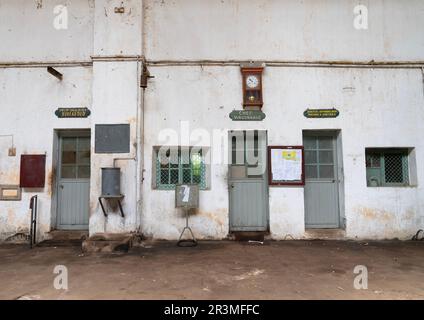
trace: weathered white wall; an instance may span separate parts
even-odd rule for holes
[[[161,144],[157,137],[162,129],[171,128],[180,133],[180,121],[189,121],[190,129],[202,128],[211,132],[215,129],[264,129],[268,131],[268,144],[273,145],[302,145],[302,129],[340,129],[342,134],[345,192],[346,235],[350,238],[408,238],[423,224],[424,208],[424,190],[420,183],[424,178],[424,173],[418,164],[418,187],[394,188],[370,188],[366,187],[365,162],[365,147],[415,147],[418,163],[424,158],[424,143],[421,137],[424,127],[424,105],[421,70],[389,69],[304,68],[266,68],[263,81],[266,120],[259,122],[232,122],[228,115],[232,110],[241,108],[241,76],[239,67],[150,67],[155,77],[146,93],[145,146],[146,173],[142,227],[146,234],[157,238],[176,239],[184,224],[184,219],[174,208],[174,191],[153,190],[151,186],[152,146]],[[199,212],[190,221],[198,238],[224,238],[228,233],[228,204],[227,165],[212,167],[211,178],[211,190],[201,191]],[[304,237],[304,196],[302,187],[271,187],[270,192],[270,229],[272,238],[283,239],[289,235],[298,238]],[[306,119],[302,112],[308,108],[327,108],[336,107],[340,112],[340,117],[333,119]]]
[[[138,114],[141,118],[140,103],[143,91],[139,88],[140,61],[119,61],[118,56],[141,55],[141,28],[142,18],[141,1],[124,1],[125,13],[121,14],[114,13],[114,7],[120,7],[122,1],[110,0],[96,0],[94,30],[95,36],[93,57],[106,58],[106,60],[94,60],[93,67],[93,105],[92,132],[95,132],[95,124],[130,124],[130,154],[92,154],[92,170],[90,194],[90,213],[89,228],[90,234],[102,232],[127,232],[136,231],[139,221],[138,201],[140,197],[137,185],[139,178],[137,172],[139,157],[136,152],[141,148],[137,144],[137,129],[140,133]],[[116,165],[121,168],[121,193],[125,195],[123,202],[123,207],[125,218],[121,217],[117,208],[105,218],[98,202],[98,198],[101,193],[101,167],[112,167],[114,158],[127,158],[129,159],[116,161]]]
[[[138,0],[128,0],[124,1],[118,0],[95,0],[95,18],[94,33],[94,55],[106,56],[123,55],[140,55],[142,46],[142,1]],[[114,12],[115,7],[121,7],[122,2],[126,11],[122,14]]]
[[[174,209],[174,195],[172,191],[152,190],[152,147],[159,144],[158,135],[162,129],[173,128],[178,131],[182,121],[188,121],[191,129],[267,129],[269,144],[302,144],[302,129],[340,129],[342,134],[345,188],[346,235],[351,238],[406,238],[424,224],[423,172],[420,165],[424,155],[424,145],[419,133],[423,131],[424,106],[422,74],[419,69],[306,68],[266,67],[264,75],[264,111],[268,117],[262,122],[232,122],[227,115],[234,109],[241,109],[241,74],[238,66],[149,66],[154,79],[150,80],[144,101],[144,121],[142,110],[143,93],[138,84],[141,63],[132,58],[145,53],[147,60],[276,60],[311,61],[326,60],[349,61],[424,61],[423,19],[424,1],[412,0],[405,3],[393,0],[364,1],[369,10],[369,30],[361,31],[353,29],[355,1],[293,0],[251,0],[247,1],[225,0],[138,0],[124,1],[125,13],[116,15],[113,8],[121,6],[121,0],[70,0],[66,2],[69,14],[69,30],[53,29],[53,7],[62,2],[58,0],[0,0],[0,64],[13,62],[84,61],[93,59],[93,67],[70,66],[58,69],[65,75],[61,83],[46,72],[45,68],[0,68],[0,134],[14,134],[17,157],[7,157],[8,138],[0,138],[0,184],[18,184],[20,153],[47,153],[46,189],[24,191],[22,202],[0,202],[0,237],[4,238],[29,224],[28,198],[34,194],[40,194],[40,232],[51,230],[51,198],[53,130],[61,128],[91,128],[93,137],[96,123],[129,123],[131,127],[131,149],[129,154],[96,155],[92,141],[92,169],[90,199],[90,232],[132,232],[141,224],[144,235],[176,240],[184,224],[183,216]],[[418,187],[398,188],[366,188],[364,159],[365,147],[415,147],[418,166]],[[211,167],[211,190],[201,191],[199,212],[190,220],[197,237],[219,239],[228,235],[228,193],[226,164]],[[298,238],[304,237],[303,187],[269,188],[271,237],[282,239],[289,235]],[[122,168],[125,220],[113,212],[106,221],[100,210],[97,199],[101,191],[100,167],[111,166],[116,157],[136,158],[116,162]],[[93,114],[87,119],[59,119],[53,114],[58,106],[88,106]],[[306,108],[323,108],[336,106],[342,114],[336,119],[305,119],[302,114]],[[140,170],[141,160],[144,160],[144,181],[140,187]],[[140,147],[136,139],[143,133],[145,145]]]
[[[339,1],[323,0],[250,0],[246,1],[234,0],[181,0],[177,1],[163,0],[146,0],[146,56],[154,60],[207,59],[319,61],[324,60],[359,61],[423,60],[424,50],[424,38],[421,31],[424,27],[424,2],[419,0],[400,1],[394,0],[368,0],[364,1],[348,0]],[[353,26],[354,15],[353,10],[358,3],[368,6],[369,22],[369,30],[356,30]]]
[[[63,82],[59,81],[47,72],[45,68],[24,68],[16,69],[10,68],[0,69],[0,134],[13,134],[17,155],[13,157],[8,157],[8,149],[11,145],[11,139],[0,137],[0,184],[10,184],[19,185],[20,154],[46,154],[46,180],[44,189],[22,189],[22,201],[0,201],[0,239],[4,239],[20,230],[28,230],[30,221],[29,200],[32,195],[39,195],[39,212],[38,227],[40,239],[45,236],[44,233],[50,231],[51,225],[51,208],[52,194],[54,188],[52,184],[55,173],[54,166],[52,162],[54,129],[71,128],[90,128],[90,119],[58,119],[54,111],[59,107],[69,107],[82,106],[91,107],[91,91],[92,71],[90,67],[68,68],[56,68],[64,74]]]
[[[39,194],[40,208],[39,228],[40,238],[56,227],[50,223],[53,219],[51,214],[53,167],[52,158],[54,129],[70,129],[81,128],[92,129],[92,159],[90,197],[90,233],[101,232],[122,232],[135,231],[137,227],[137,167],[136,157],[138,148],[136,141],[137,119],[137,110],[140,105],[141,91],[138,84],[140,61],[117,61],[117,56],[141,55],[141,30],[142,18],[141,1],[124,1],[125,14],[114,13],[114,7],[120,7],[122,1],[102,0],[75,0],[66,2],[69,18],[67,30],[56,30],[53,26],[53,7],[64,2],[51,0],[35,1],[2,1],[0,3],[0,18],[4,27],[0,31],[1,46],[0,51],[0,64],[30,62],[37,66],[33,68],[21,67],[0,69],[0,105],[1,109],[0,134],[14,134],[17,157],[7,157],[7,149],[11,142],[6,138],[0,138],[0,145],[3,150],[0,156],[0,184],[19,184],[19,163],[22,152],[47,153],[46,187],[42,190],[23,190],[22,200],[18,202],[0,202],[0,237],[5,238],[20,229],[29,229],[29,198],[34,194]],[[123,208],[126,215],[123,220],[116,210],[105,220],[97,199],[101,193],[101,167],[112,166],[114,158],[133,158],[116,161],[116,165],[122,168],[121,183],[124,196]],[[128,123],[131,127],[130,154],[94,154],[95,124],[106,124],[110,123]],[[91,61],[91,56],[100,57],[93,62],[93,67],[79,67],[75,64],[56,68],[65,75],[62,82],[50,75],[42,64],[49,61],[62,62]],[[89,119],[58,119],[53,112],[59,107],[74,107],[86,106],[92,111]]]
[[[70,0],[66,1],[56,0],[38,0],[34,1],[22,0],[0,0],[0,19],[1,23],[0,34],[1,43],[0,50],[0,62],[29,62],[52,61],[89,61],[93,48],[93,22],[94,0]],[[53,11],[56,5],[66,5],[68,12],[68,29],[56,29],[53,24],[56,15]]]

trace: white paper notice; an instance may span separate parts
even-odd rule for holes
[[[296,181],[301,180],[302,168],[302,154],[301,150],[297,149],[271,149],[271,157],[272,179],[275,181]]]

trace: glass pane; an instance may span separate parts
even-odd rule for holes
[[[169,184],[169,171],[167,170],[160,170],[160,184]]]
[[[319,137],[319,149],[333,149],[333,138],[331,137]]]
[[[78,141],[78,151],[90,151],[90,138],[88,137],[80,137]]]
[[[193,173],[193,175],[200,175],[202,163],[202,158],[200,154],[192,154],[191,157],[191,169]]]
[[[380,168],[367,168],[366,170],[367,182],[367,186],[372,187],[377,187],[382,185],[382,181],[380,173],[382,173],[381,172]]]
[[[181,164],[185,166],[189,166],[190,164],[190,150],[186,149],[182,149],[180,153],[180,158]]]
[[[322,164],[332,164],[333,162],[333,152],[331,151],[319,151],[319,163]]]
[[[334,177],[334,169],[333,165],[320,165],[319,168],[319,172],[320,178],[324,178],[333,179]]]
[[[317,152],[315,151],[305,151],[305,163],[308,164],[312,164],[317,163]]]
[[[76,162],[76,138],[62,138],[62,156],[61,163],[64,164],[75,164]]]
[[[191,183],[191,170],[189,169],[184,169],[183,172],[183,177],[182,182],[185,183]]]
[[[75,179],[76,177],[76,166],[62,166],[61,169],[61,178],[68,179]]]
[[[78,169],[78,178],[90,178],[90,166],[79,166]]]
[[[193,180],[192,183],[196,183],[200,184],[201,182],[201,174],[197,175],[196,174],[195,176],[193,172],[193,177],[192,176]]]
[[[366,157],[366,167],[371,168],[378,168],[381,166],[380,162],[381,162],[380,158],[380,154],[367,154]]]
[[[384,165],[385,173],[385,181],[388,183],[403,183],[404,181],[403,173],[402,160],[402,154],[385,154],[384,157],[385,167]]]
[[[170,160],[170,168],[175,168],[176,170],[179,166],[179,158],[178,151],[174,150],[171,150],[170,155],[169,162]]]
[[[64,137],[66,138],[62,138],[62,150],[65,151],[76,151],[76,138],[69,138]]]
[[[76,164],[76,151],[63,151],[62,154],[62,164]]]
[[[315,137],[304,137],[303,142],[304,140],[304,148],[307,149],[316,149],[317,147],[317,142]]]
[[[313,165],[306,165],[305,170],[306,171],[305,174],[306,178],[316,178],[318,177],[317,170],[317,166]]]
[[[177,184],[179,181],[179,173],[178,169],[173,169],[171,170],[170,171],[170,184]]]
[[[78,154],[78,164],[90,164],[90,151],[79,151]]]

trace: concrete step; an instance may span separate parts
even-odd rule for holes
[[[266,234],[268,233],[266,232],[250,232],[252,231],[247,232],[243,231],[244,232],[233,232],[234,239],[237,241],[258,241],[263,242]]]
[[[118,253],[127,252],[131,249],[135,235],[133,234],[122,233],[122,234],[101,233],[97,233],[82,242],[82,251],[86,253]]]
[[[344,240],[345,238],[345,230],[341,229],[306,229],[305,232],[305,238],[311,240]]]
[[[83,241],[88,235],[89,234],[87,230],[53,230],[47,234],[47,238],[48,240],[61,241],[67,241],[78,240]]]
[[[81,246],[84,239],[88,237],[88,231],[84,230],[55,230],[48,233],[45,240],[37,244],[37,246],[46,247],[54,247],[75,246]]]

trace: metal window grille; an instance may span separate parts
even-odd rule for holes
[[[380,150],[366,150],[366,161],[367,185],[372,187],[385,186],[402,186],[409,185],[408,149],[382,149]]]
[[[176,184],[187,183],[192,183],[199,184],[199,188],[203,190],[206,189],[206,167],[203,155],[201,150],[195,150],[192,148],[185,150],[178,148],[178,150],[170,151],[164,156],[161,157],[167,159],[161,159],[158,149],[156,152],[156,185],[157,189],[169,190],[173,190]]]

